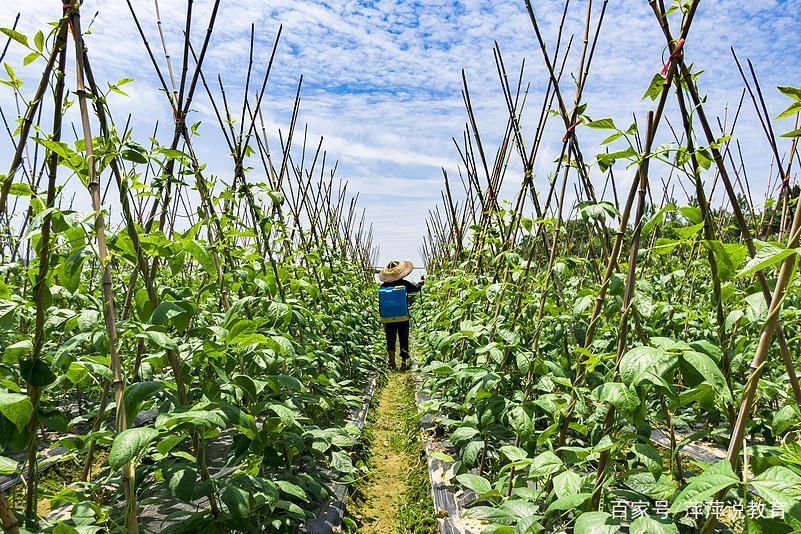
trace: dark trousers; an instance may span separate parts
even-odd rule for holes
[[[400,343],[400,353],[403,361],[409,358],[409,321],[401,321],[403,322],[384,323],[388,352],[395,352],[396,348],[396,335]]]

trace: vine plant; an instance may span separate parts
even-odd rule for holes
[[[164,144],[157,129],[145,144],[127,124],[120,131],[109,106],[109,93],[124,93],[130,78],[105,85],[94,75],[78,2],[67,2],[48,36],[39,31],[32,39],[13,29],[0,29],[11,45],[28,49],[25,67],[46,64],[33,94],[23,100],[26,88],[7,63],[5,83],[24,103],[17,130],[9,133],[16,149],[7,173],[0,175],[2,280],[0,290],[0,475],[21,474],[25,483],[0,496],[0,519],[4,532],[125,532],[169,527],[181,531],[295,531],[328,496],[328,480],[351,482],[357,471],[349,455],[360,433],[346,418],[361,403],[366,380],[379,369],[371,354],[377,325],[372,307],[374,250],[371,231],[325,161],[321,140],[313,161],[306,158],[306,143],[292,145],[300,98],[295,98],[292,124],[278,151],[271,152],[264,121],[263,96],[280,37],[280,30],[258,94],[245,90],[238,134],[227,103],[218,123],[235,159],[231,178],[210,175],[193,145],[206,126],[190,122],[195,91],[203,86],[216,111],[220,111],[202,70],[220,2],[215,3],[198,53],[190,42],[193,2],[188,3],[181,72],[175,77],[160,18],[158,22],[170,83],[146,39],[144,48],[161,81],[175,121]],[[57,492],[45,491],[40,483],[43,453],[60,446],[67,450],[59,460],[78,464],[77,476]],[[91,199],[91,213],[72,210],[71,193]],[[129,2],[133,19],[145,38],[141,17]],[[255,179],[251,159],[263,166],[264,176]],[[66,128],[74,119],[80,125],[71,141]]]
[[[510,83],[497,48],[498,72],[509,115],[494,167],[482,165],[484,150],[467,96],[468,129],[459,148],[464,166],[464,196],[457,195],[445,175],[444,211],[432,211],[423,250],[431,272],[419,318],[428,334],[421,342],[427,380],[436,398],[430,405],[453,447],[449,480],[472,495],[467,513],[486,521],[486,532],[646,533],[711,532],[718,527],[746,532],[794,532],[801,528],[801,451],[797,444],[801,423],[797,336],[801,290],[796,275],[801,215],[792,161],[797,160],[798,116],[801,89],[778,87],[791,103],[775,120],[796,118],[784,157],[752,66],[745,82],[774,158],[770,188],[762,206],[754,203],[734,133],[740,111],[714,123],[699,87],[700,75],[685,57],[693,51],[692,28],[699,2],[648,2],[665,40],[665,65],[644,88],[643,101],[653,103],[652,110],[625,127],[589,115],[598,112],[582,100],[607,4],[587,2],[583,38],[574,77],[576,97],[569,108],[562,75],[573,41],[563,35],[567,4],[554,48],[546,46],[533,5],[525,2],[549,78],[530,148],[523,134],[522,72],[516,90]],[[549,119],[561,123],[561,151],[543,191],[535,185],[533,164]],[[498,200],[510,160],[519,156],[523,174],[522,187],[511,202]],[[579,136],[589,128],[605,134],[605,150],[589,162],[580,149]],[[634,171],[627,193],[620,197],[623,170]],[[723,205],[711,202],[716,188],[723,188]],[[683,203],[674,197],[677,184],[687,196]],[[660,144],[665,135],[666,124],[674,140]],[[575,201],[566,193],[574,182]]]

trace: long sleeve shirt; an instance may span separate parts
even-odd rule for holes
[[[421,290],[423,283],[422,281],[417,284],[414,284],[404,279],[395,281],[382,283],[381,287],[396,287],[402,285],[406,288],[407,296],[407,301],[409,294],[418,292]]]

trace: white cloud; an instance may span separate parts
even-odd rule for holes
[[[210,83],[221,73],[233,114],[239,115],[246,75],[251,22],[256,26],[252,88],[261,80],[279,24],[285,26],[263,108],[276,150],[278,127],[286,134],[298,77],[305,76],[299,129],[308,122],[310,146],[323,135],[329,164],[339,159],[339,177],[350,179],[374,225],[383,260],[396,256],[416,259],[427,211],[437,204],[442,183],[440,167],[445,167],[458,185],[459,159],[450,137],[460,138],[466,119],[461,98],[461,68],[466,69],[473,102],[488,158],[492,160],[506,124],[507,113],[492,55],[494,40],[500,45],[510,78],[516,78],[521,59],[526,58],[525,82],[532,83],[523,124],[527,144],[531,139],[548,77],[523,2],[496,2],[489,0],[427,0],[422,2],[354,0],[287,2],[277,0],[227,0],[222,2],[204,71]],[[793,51],[801,44],[797,28],[801,15],[790,2],[721,0],[701,3],[685,50],[689,61],[706,70],[700,81],[710,114],[720,114],[739,99],[741,84],[728,48],[732,45],[755,62],[772,116],[786,105],[773,87],[797,83],[801,60]],[[653,104],[640,98],[650,80],[665,59],[664,41],[647,3],[641,0],[610,1],[583,100],[591,117],[611,117],[620,125],[629,124],[636,113],[640,122]],[[126,5],[122,0],[85,0],[84,25],[99,11],[87,41],[98,80],[113,81],[129,75],[137,80],[126,88],[130,98],[115,96],[109,101],[120,129],[131,112],[137,140],[145,144],[157,120],[162,143],[169,137],[171,114]],[[204,90],[198,86],[192,119],[204,121],[197,149],[212,171],[224,179],[230,174],[230,158]],[[766,182],[770,159],[754,114],[747,100],[737,127],[756,197]],[[185,0],[159,0],[163,26],[176,77],[181,75]],[[26,0],[17,4],[21,14],[19,29],[29,35],[59,16],[57,3]],[[569,73],[576,70],[585,3],[573,3],[568,13],[564,36],[576,35],[563,82],[564,95],[571,100],[574,92]],[[544,188],[565,127],[551,118],[536,165],[537,184]],[[148,39],[166,76],[153,1],[133,0]],[[562,11],[561,2],[534,2],[549,49],[552,53]],[[30,95],[43,61],[23,69],[21,47],[12,46],[6,59],[25,82],[24,93]],[[191,37],[197,51],[203,41],[212,1],[195,0]],[[600,136],[581,127],[578,133],[588,161],[599,151]],[[513,153],[504,189],[511,195],[521,180],[517,155]],[[0,105],[10,120],[16,113],[9,91],[0,91]],[[11,160],[8,139],[1,141],[0,170]],[[11,26],[14,14],[8,10],[0,14],[0,26]],[[670,140],[669,128],[662,126],[659,142]],[[674,103],[666,111],[678,128]],[[604,177],[592,176],[600,192]],[[621,168],[621,183],[628,180]]]

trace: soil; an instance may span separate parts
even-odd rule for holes
[[[37,507],[37,514],[41,517],[47,517],[53,510],[51,499],[59,493],[82,479],[84,455],[80,455],[76,457],[66,456],[64,460],[56,462],[52,467],[40,474],[37,483],[38,492]],[[9,493],[9,502],[19,509],[24,508],[25,484],[21,483],[13,487]],[[105,462],[109,451],[99,448],[95,452],[91,474],[92,478],[96,477],[105,466]]]

